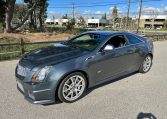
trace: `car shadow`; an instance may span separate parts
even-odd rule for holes
[[[137,119],[158,119],[151,113],[146,113],[140,112],[137,117]]]
[[[113,83],[120,80],[124,79],[137,73],[138,72],[134,72],[129,74],[128,74],[124,76],[118,78],[112,79],[104,83],[100,84],[99,84],[88,89],[86,91],[82,97],[83,98],[89,95],[89,93],[90,93],[94,90],[107,85],[111,83]],[[56,104],[60,104],[64,102],[61,101],[57,98],[56,97],[55,103],[45,104],[43,104],[43,106],[47,106]]]

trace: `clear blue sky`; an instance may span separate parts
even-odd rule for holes
[[[67,14],[72,14],[72,8],[68,8],[72,6],[72,3],[74,3],[76,15],[84,14],[88,14],[90,16],[94,14],[96,15],[98,14],[102,14],[106,12],[107,14],[111,13],[112,8],[114,5],[115,4],[118,8],[120,13],[121,12],[127,12],[127,4],[124,4],[128,2],[128,0],[81,0],[49,0],[48,15],[51,16],[55,14],[60,14],[58,15]],[[152,1],[150,0],[143,0],[143,9],[150,10],[150,9],[154,9],[158,11],[162,11],[167,10],[167,0]],[[135,1],[140,1],[138,0],[131,0],[131,2],[134,2],[136,3],[131,3],[130,12],[137,12],[139,8],[139,2],[137,2]],[[17,0],[17,2],[21,2],[23,0]],[[84,6],[91,6],[89,7],[82,7]],[[92,6],[94,5],[100,5],[98,6]],[[104,6],[99,6],[101,5],[106,5]],[[64,8],[59,8],[59,7],[63,7]],[[111,5],[108,5],[109,4]]]

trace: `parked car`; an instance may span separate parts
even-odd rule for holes
[[[149,71],[152,65],[153,53],[153,44],[150,40],[134,34],[126,32],[120,32],[98,31],[89,31],[76,36],[67,41],[50,46],[34,50],[24,55],[21,59],[17,65],[16,70],[16,77],[17,85],[18,89],[22,92],[26,99],[32,103],[44,104],[51,103],[55,102],[55,99],[58,98],[63,102],[70,103],[75,101],[81,98],[86,90],[91,87],[122,76],[135,72],[145,73]]]

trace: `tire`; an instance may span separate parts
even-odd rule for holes
[[[71,103],[76,101],[80,99],[83,95],[85,91],[87,86],[87,82],[86,78],[82,73],[78,72],[73,72],[75,73],[72,73],[65,77],[61,83],[60,84],[58,90],[58,97],[62,102]]]
[[[147,55],[144,59],[139,69],[139,72],[142,73],[146,73],[151,69],[152,63],[152,56],[151,55]]]

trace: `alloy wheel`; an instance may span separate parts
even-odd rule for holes
[[[62,89],[63,96],[66,100],[71,101],[73,101],[80,97],[84,91],[85,87],[86,86],[85,81],[83,77],[78,75],[73,75],[75,76],[72,76],[66,80],[63,86],[63,91]]]
[[[147,56],[144,61],[143,64],[143,71],[146,72],[150,69],[152,62],[152,58],[149,56]]]

